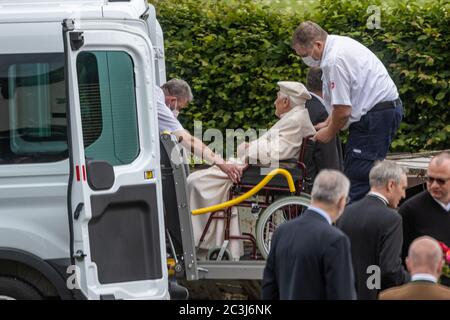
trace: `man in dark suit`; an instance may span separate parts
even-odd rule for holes
[[[343,212],[350,187],[349,180],[341,173],[335,170],[323,170],[317,176],[312,189],[312,204],[301,216],[282,225],[275,231],[272,239],[271,248],[263,275],[262,292],[263,299],[309,299],[319,300],[356,299],[351,261],[349,240],[341,231],[331,225],[339,216]]]
[[[410,247],[406,263],[409,270],[412,276],[411,282],[405,285],[386,290],[380,293],[379,300],[450,300],[450,289],[436,283],[440,276],[444,262],[441,248],[436,240],[428,236],[424,236],[414,240]]]
[[[400,215],[394,210],[401,199],[405,197],[405,192],[407,185],[407,178],[404,169],[392,161],[385,160],[376,164],[372,169],[369,175],[371,190],[366,197],[350,205],[346,208],[342,217],[338,220],[337,225],[349,238],[351,243],[352,258],[356,281],[358,299],[377,299],[378,291],[402,284],[409,280],[409,276],[401,264],[402,232],[402,220]]]
[[[326,143],[316,142],[314,148],[310,162],[306,164],[308,172],[308,176],[313,180],[320,170],[325,169],[335,169],[341,171],[343,170],[343,160],[341,143],[339,137],[336,135],[330,142]],[[325,108],[323,99],[322,98],[322,70],[318,67],[311,67],[308,72],[307,77],[306,86],[311,95],[311,99],[307,101],[305,105],[308,111],[311,121],[313,125],[323,122],[328,118],[328,114]]]

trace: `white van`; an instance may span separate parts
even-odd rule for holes
[[[160,153],[154,86],[165,82],[164,55],[161,29],[156,19],[154,8],[144,0],[0,0],[0,299],[36,299],[57,297],[67,299],[76,296],[91,299],[169,299],[169,295],[161,180]]]

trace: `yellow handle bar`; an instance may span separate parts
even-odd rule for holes
[[[273,170],[261,181],[257,185],[247,192],[238,197],[220,204],[214,205],[209,207],[192,210],[192,215],[199,215],[204,214],[210,212],[214,212],[240,203],[252,196],[261,190],[274,176],[279,174],[283,175],[286,179],[288,183],[289,189],[291,193],[295,192],[295,187],[293,179],[290,173],[285,169],[278,168]]]

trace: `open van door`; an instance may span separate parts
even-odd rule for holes
[[[77,286],[88,299],[169,299],[159,157],[159,148],[156,107],[154,95],[154,70],[152,45],[145,31],[145,24],[138,21],[96,21],[64,20],[63,25],[63,35],[66,59],[66,77],[67,81],[70,157],[70,177],[68,193],[69,220],[71,224],[71,246],[72,262],[77,273]]]

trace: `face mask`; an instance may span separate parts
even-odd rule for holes
[[[173,105],[168,104],[170,105],[168,105],[170,110],[172,111],[177,110],[177,107],[178,103],[177,102],[179,101],[175,100],[175,104]]]
[[[308,56],[306,57],[302,57],[303,62],[308,66],[311,67],[318,67],[320,64],[320,60],[316,60],[311,57],[312,56]]]
[[[303,61],[307,66],[312,67],[318,67],[320,64],[320,58],[319,60],[315,60],[311,55],[313,54],[314,48],[313,51],[310,53],[312,54],[305,57],[301,57]]]
[[[172,111],[172,112],[175,117],[176,118],[177,118],[179,114],[179,110],[175,109],[173,110]]]

